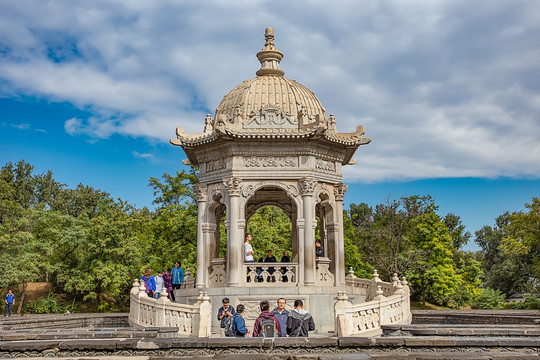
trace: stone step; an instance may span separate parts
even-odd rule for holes
[[[164,327],[162,328],[108,328],[68,329],[40,329],[18,330],[4,332],[0,333],[0,341],[38,340],[71,339],[97,339],[120,338],[169,338],[178,336],[178,328]]]
[[[437,325],[444,324],[495,324],[499,325],[506,324],[540,324],[540,310],[413,310],[412,313],[413,324],[433,324]]]
[[[386,325],[382,326],[383,332],[383,336],[468,336],[480,336],[478,337],[493,336],[528,337],[535,337],[540,336],[540,326],[534,325],[439,325],[413,324],[411,325]]]

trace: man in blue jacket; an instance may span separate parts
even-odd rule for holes
[[[275,308],[272,312],[272,313],[276,319],[277,319],[280,324],[281,328],[281,334],[282,338],[287,336],[286,329],[287,320],[289,313],[285,308],[286,302],[287,301],[283,298],[279,298],[277,302],[277,308]]]
[[[235,337],[244,337],[249,336],[250,331],[245,326],[245,321],[243,317],[244,311],[245,309],[243,304],[239,304],[236,309],[236,313],[234,315],[234,328],[233,326]]]
[[[9,316],[10,318],[12,314],[12,310],[14,303],[15,305],[15,297],[11,290],[8,290],[8,293],[5,299],[5,305],[4,318],[9,312]]]

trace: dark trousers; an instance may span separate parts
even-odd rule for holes
[[[6,304],[5,307],[4,315],[5,317],[9,310],[9,316],[11,316],[12,312],[13,304]]]
[[[182,284],[172,284],[171,297],[173,302],[175,302],[175,297],[174,292],[176,289],[180,289],[181,285]]]

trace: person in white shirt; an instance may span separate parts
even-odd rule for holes
[[[156,285],[156,289],[154,293],[154,297],[155,299],[159,299],[161,297],[161,293],[164,285],[163,272],[162,270],[158,271],[158,275],[155,279]]]
[[[254,262],[253,253],[253,249],[250,243],[252,239],[252,237],[250,233],[246,234],[244,248],[245,260],[246,264],[248,262]]]

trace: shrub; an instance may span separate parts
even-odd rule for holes
[[[514,309],[532,310],[536,310],[540,309],[540,299],[536,296],[532,295],[528,295],[527,297],[526,295],[523,302],[517,302],[511,303],[511,308]]]
[[[479,294],[475,295],[471,307],[473,309],[503,309],[503,304],[505,296],[501,291],[488,288],[484,288]]]
[[[65,307],[61,306],[61,305],[54,295],[50,292],[46,297],[41,297],[36,300],[29,305],[28,309],[30,313],[38,314],[61,313],[65,312]]]

